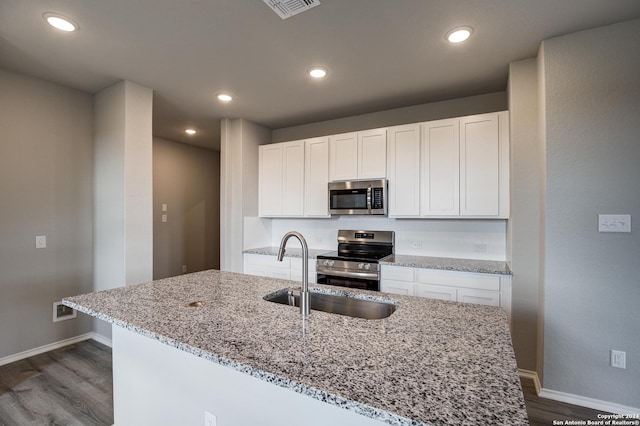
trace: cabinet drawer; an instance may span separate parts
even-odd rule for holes
[[[245,274],[265,277],[281,279],[285,279],[287,280],[291,278],[289,269],[276,268],[272,268],[263,266],[251,265],[245,265],[244,272]]]
[[[384,292],[402,295],[410,296],[414,296],[414,284],[409,282],[399,282],[386,280],[381,283],[381,291]]]
[[[382,265],[381,276],[382,280],[390,280],[401,281],[414,282],[414,269],[412,268],[390,266]]]
[[[283,269],[290,269],[290,262],[291,258],[285,257],[282,262],[279,262],[275,256],[254,254],[247,253],[249,254],[244,254],[244,261],[245,265],[267,266],[267,267]]]
[[[415,285],[415,296],[423,297],[427,298],[443,300],[452,301],[456,301],[457,294],[455,288],[448,287],[428,284],[423,284],[419,283]]]
[[[483,305],[500,306],[500,292],[482,290],[468,289],[458,289],[458,302],[481,304]]]
[[[460,287],[483,290],[500,291],[500,277],[497,275],[471,273],[452,271],[443,271],[427,269],[416,269],[416,274],[415,281],[419,283],[441,285]]]

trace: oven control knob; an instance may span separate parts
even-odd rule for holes
[[[365,270],[370,270],[371,266],[371,264],[365,264],[364,267]]]
[[[364,263],[359,263],[357,267],[359,268],[357,269],[363,269],[365,267]]]

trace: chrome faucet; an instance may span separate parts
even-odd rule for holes
[[[309,292],[308,281],[308,249],[306,241],[302,235],[294,230],[285,234],[282,239],[277,256],[278,261],[282,261],[285,253],[285,249],[288,239],[293,236],[299,240],[302,246],[302,255],[303,259],[302,264],[302,287],[300,301],[300,311],[303,318],[309,317],[310,311]]]

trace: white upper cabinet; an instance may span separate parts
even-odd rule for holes
[[[330,169],[329,176],[330,181],[341,180],[356,179],[358,171],[358,141],[357,132],[343,134],[330,136],[329,141],[329,152],[330,158],[329,165]]]
[[[297,141],[278,144],[263,145],[259,147],[259,216],[302,216],[304,204],[304,181],[305,145],[304,141]]]
[[[265,145],[259,146],[259,217],[328,217],[328,192],[329,144],[328,137]]]
[[[387,134],[386,129],[375,129],[367,131],[358,132],[358,179],[383,179],[387,177],[386,163],[387,147]]]
[[[361,179],[386,178],[386,129],[374,129],[369,131],[346,133],[329,137],[329,177],[330,181]]]
[[[460,158],[461,162],[460,183],[460,214],[464,216],[482,216],[508,218],[509,214],[509,166],[508,112],[485,114],[460,118]]]
[[[408,124],[410,125],[396,126],[388,129],[388,146],[387,153],[389,188],[388,194],[389,210],[389,217],[414,217],[420,215],[420,124]]]
[[[277,145],[263,145],[259,147],[259,216],[276,216],[282,214],[283,187],[282,180],[282,153],[283,147],[279,144]]]
[[[422,166],[421,195],[421,214],[426,216],[435,215],[459,215],[459,173],[460,169],[459,162],[459,119],[449,119],[423,123],[422,128],[421,158]]]
[[[305,178],[304,201],[304,215],[307,217],[329,217],[328,207],[329,141],[328,137],[310,139],[305,141]]]
[[[421,123],[419,132],[415,125],[397,126],[389,129],[388,167],[389,185],[389,217],[432,217],[509,218],[509,162],[508,111],[443,120]]]

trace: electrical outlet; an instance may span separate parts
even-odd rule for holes
[[[205,419],[205,426],[217,426],[217,423],[216,416],[206,411],[205,411],[204,415]]]
[[[422,247],[422,243],[420,242],[414,242],[411,247],[414,249],[421,249]]]
[[[602,232],[631,233],[631,215],[598,215],[598,231]]]
[[[166,214],[162,214],[161,218],[161,222],[166,223],[167,221],[167,216]]]
[[[474,252],[487,252],[488,248],[488,245],[483,243],[478,243],[480,244],[474,244],[473,249]]]
[[[617,350],[611,350],[611,366],[617,368],[625,369],[626,367],[626,352]]]

